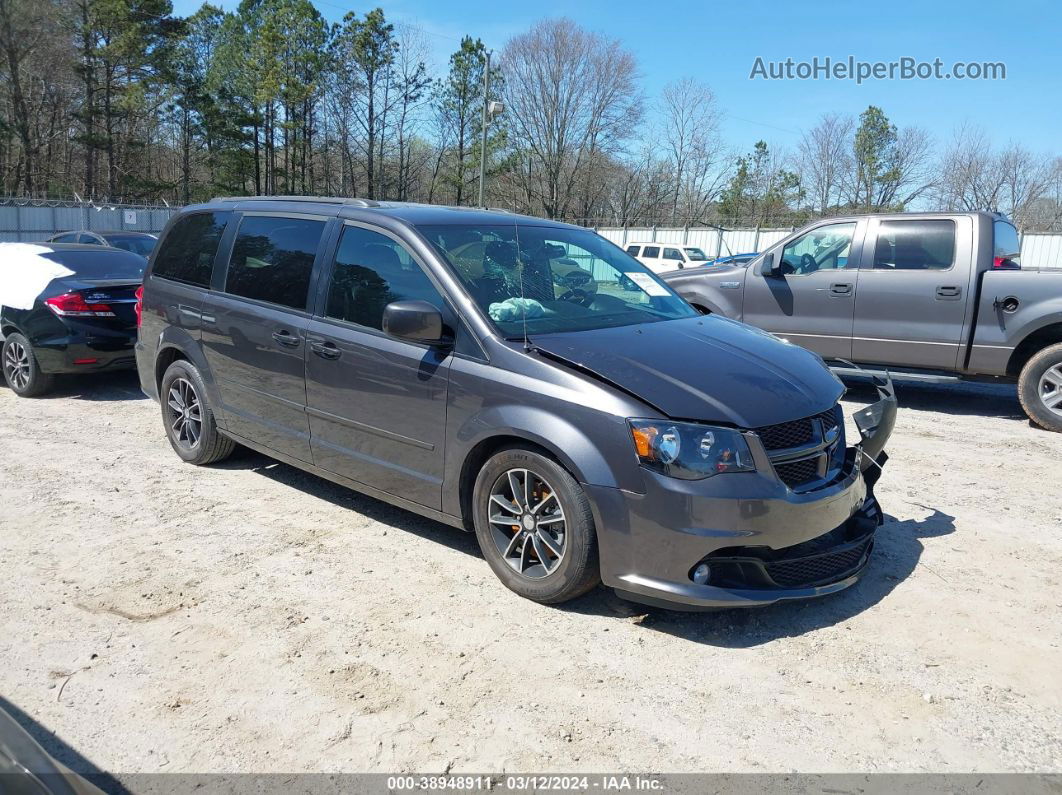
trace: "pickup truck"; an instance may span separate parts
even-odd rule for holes
[[[1045,429],[1062,432],[1062,271],[1022,269],[1017,229],[1003,215],[987,212],[960,213],[904,213],[838,217],[817,221],[791,234],[744,265],[676,271],[662,277],[701,313],[723,315],[758,327],[819,354],[839,376],[886,371],[899,380],[1005,380],[1017,383],[1019,401],[1031,420]]]

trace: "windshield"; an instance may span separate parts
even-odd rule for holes
[[[473,298],[507,339],[520,339],[526,333],[569,332],[676,319],[696,316],[696,311],[630,255],[590,230],[541,226],[491,225],[418,226],[419,230],[449,264]]]
[[[105,238],[111,246],[138,254],[144,256],[149,256],[156,242],[155,238],[147,236],[138,236],[126,235],[122,236],[110,235]]]
[[[709,259],[706,255],[700,248],[692,247],[687,247],[684,249],[690,261],[706,261]]]

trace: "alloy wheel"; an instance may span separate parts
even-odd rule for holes
[[[177,378],[170,384],[167,400],[170,428],[176,443],[185,449],[192,450],[198,445],[202,435],[202,406],[198,395],[192,383],[184,378]]]
[[[3,366],[5,375],[13,388],[17,390],[25,390],[29,382],[31,367],[29,353],[23,345],[17,342],[10,342],[5,350]]]
[[[540,475],[527,469],[511,469],[499,476],[491,489],[487,509],[489,526],[494,543],[506,564],[519,574],[532,579],[541,579],[553,573],[563,560],[566,547],[566,521],[562,506],[552,486]]]
[[[1062,364],[1057,364],[1045,370],[1040,379],[1038,389],[1040,399],[1046,408],[1056,414],[1062,416]]]

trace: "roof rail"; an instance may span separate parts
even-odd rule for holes
[[[297,195],[270,195],[268,196],[221,196],[215,197],[210,201],[261,201],[265,200],[327,204],[340,204],[366,208],[380,207],[380,203],[374,200],[361,198],[328,197]]]

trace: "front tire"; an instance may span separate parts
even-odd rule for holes
[[[16,395],[27,398],[38,397],[48,392],[54,384],[54,376],[41,371],[39,363],[28,339],[20,333],[13,333],[5,338],[0,355],[4,377],[8,385]]]
[[[218,431],[212,410],[208,403],[205,384],[197,368],[189,361],[179,360],[171,364],[163,376],[159,392],[162,415],[167,437],[174,450],[184,461],[196,465],[205,465],[215,463],[230,456],[235,448],[235,442]]]
[[[571,600],[592,590],[600,581],[596,532],[588,498],[578,482],[554,460],[538,452],[519,447],[500,450],[484,464],[477,477],[473,493],[474,526],[481,550],[492,569],[506,587],[523,597],[544,604],[555,604]]]
[[[1058,432],[1062,432],[1062,342],[1045,348],[1032,357],[1022,369],[1018,383],[1018,397],[1025,412],[1034,423],[1047,430]]]

